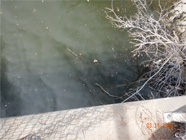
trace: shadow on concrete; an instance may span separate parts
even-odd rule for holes
[[[130,135],[128,131],[129,127],[128,129],[127,122],[128,122],[127,119],[131,119],[135,116],[131,116],[131,118],[128,118],[127,118],[126,114],[127,108],[123,108],[125,107],[121,104],[115,104],[117,105],[112,105],[113,113],[113,120],[115,124],[115,130],[117,133],[117,140],[128,140],[130,139]]]

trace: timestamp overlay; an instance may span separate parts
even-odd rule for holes
[[[169,129],[173,128],[173,123],[155,123],[147,122],[146,125],[147,128],[171,128]]]
[[[150,139],[170,139],[174,134],[174,132],[175,124],[171,122],[166,124],[163,115],[163,111],[159,110],[152,110],[147,107],[141,106],[140,105],[136,111],[136,121],[138,125],[141,130],[142,134],[146,136],[146,139],[152,138]]]

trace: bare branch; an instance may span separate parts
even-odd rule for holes
[[[128,100],[137,95],[141,96],[140,91],[149,83],[151,87],[163,93],[163,97],[180,95],[185,94],[186,90],[186,45],[183,41],[184,39],[180,37],[178,32],[174,26],[174,22],[168,23],[168,17],[175,12],[172,8],[179,3],[176,3],[168,8],[166,9],[162,6],[159,0],[159,7],[158,16],[155,17],[153,14],[148,12],[150,4],[149,6],[145,0],[131,0],[135,5],[138,11],[135,15],[128,18],[126,15],[121,16],[117,14],[114,9],[113,2],[112,0],[111,8],[106,8],[106,18],[110,20],[114,27],[127,30],[129,35],[132,39],[131,43],[134,45],[133,52],[135,56],[140,56],[140,54],[145,54],[148,58],[148,60],[144,60],[144,64],[150,68],[150,72],[146,73],[147,79],[142,86],[139,87],[135,92],[130,94],[123,102]],[[171,26],[167,25],[171,24]]]

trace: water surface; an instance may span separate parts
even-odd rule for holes
[[[20,115],[75,108],[91,106],[121,102],[121,99],[113,98],[109,97],[102,89],[94,84],[97,83],[102,86],[105,90],[114,95],[123,95],[129,88],[126,84],[136,80],[142,73],[137,61],[132,59],[130,52],[130,48],[129,39],[126,32],[113,28],[109,21],[105,17],[105,7],[110,7],[110,1],[73,1],[2,1],[1,4],[1,90],[1,117]],[[134,7],[129,1],[117,2],[117,6],[118,12],[126,11],[130,14],[135,11]]]

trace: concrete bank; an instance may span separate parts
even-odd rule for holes
[[[83,140],[81,139],[90,140],[136,140],[159,139],[170,139],[174,134],[174,130],[170,124],[164,123],[163,113],[168,112],[177,111],[186,112],[186,96],[179,97],[175,97],[143,101],[109,105],[86,108],[75,109],[63,111],[50,112],[41,114],[37,114],[19,117],[3,118],[0,119],[0,139],[3,140],[61,140],[65,139],[72,140],[76,139]]]

